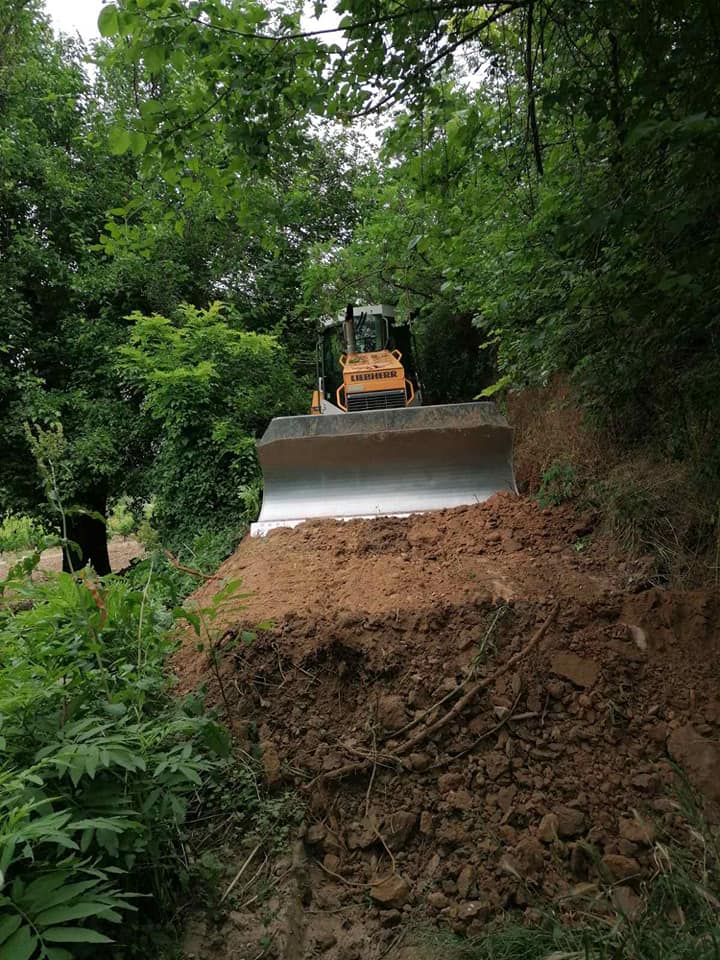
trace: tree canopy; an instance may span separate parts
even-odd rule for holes
[[[29,467],[25,424],[62,422],[66,446],[66,501],[100,513],[119,494],[152,499],[160,476],[180,486],[186,468],[171,464],[170,421],[157,414],[149,371],[130,373],[128,349],[143,351],[159,377],[176,341],[151,349],[148,322],[176,338],[190,316],[207,318],[192,341],[200,359],[222,324],[228,349],[236,336],[280,366],[263,368],[278,388],[249,394],[259,409],[241,414],[226,384],[216,399],[218,421],[238,420],[246,448],[277,408],[279,390],[294,410],[300,403],[296,383],[311,387],[315,320],[350,300],[389,300],[412,323],[428,396],[440,403],[569,374],[584,408],[625,442],[653,442],[669,456],[696,458],[711,485],[720,468],[717,342],[719,97],[718,14],[711,0],[574,3],[564,0],[516,0],[398,5],[387,0],[316,3],[313,12],[334,14],[338,26],[318,29],[301,4],[214,0],[118,0],[102,8],[92,76],[77,42],[54,38],[39,2],[3,5],[0,214],[3,343],[0,358],[0,436],[4,450],[0,484],[7,505],[35,510],[43,501],[39,474]],[[232,504],[257,468],[221,468],[241,447],[218,444],[215,417],[201,438],[193,423],[199,459],[215,459]]]

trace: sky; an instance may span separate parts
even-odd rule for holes
[[[57,30],[73,35],[78,33],[88,42],[98,38],[97,21],[100,10],[104,4],[102,0],[45,0],[45,6]]]
[[[84,40],[88,42],[98,39],[97,21],[100,11],[107,0],[45,0],[45,6],[57,30],[73,35],[79,33]],[[318,22],[308,15],[304,16],[304,26],[309,29],[316,26],[323,28],[333,27],[339,18],[331,11],[323,14]],[[306,9],[309,15],[312,8],[312,4],[307,4]]]

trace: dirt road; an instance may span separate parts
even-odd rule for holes
[[[231,724],[243,749],[262,752],[266,784],[271,791],[294,790],[307,802],[307,814],[294,864],[269,862],[259,874],[274,881],[274,920],[257,900],[194,928],[192,950],[201,958],[251,957],[262,935],[273,943],[266,956],[352,960],[424,956],[405,932],[418,924],[470,935],[481,932],[490,917],[509,912],[531,920],[536,900],[548,900],[571,913],[592,897],[610,914],[622,903],[641,904],[644,882],[656,868],[652,842],[658,830],[681,829],[671,800],[674,759],[704,794],[708,817],[720,815],[719,596],[709,591],[672,592],[647,581],[648,563],[623,560],[595,530],[594,519],[563,508],[539,510],[534,502],[500,495],[482,505],[407,519],[309,524],[244,543],[197,598],[205,605],[225,578],[241,577],[251,597],[222,605],[215,635],[220,638],[222,690],[203,651],[189,637],[176,662],[183,690],[206,681],[216,702],[229,704]],[[241,633],[268,617],[275,623],[248,646]]]
[[[142,555],[144,550],[141,544],[132,538],[122,537],[115,537],[107,544],[111,567],[114,572],[124,569],[134,559]],[[44,551],[41,557],[39,570],[58,571],[62,569],[62,551],[58,548]],[[6,576],[10,567],[21,555],[0,555],[0,580]]]

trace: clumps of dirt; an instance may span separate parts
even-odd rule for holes
[[[531,920],[538,902],[550,899],[570,911],[591,894],[613,911],[619,903],[642,909],[643,884],[656,868],[654,842],[659,831],[679,829],[679,813],[667,796],[675,776],[669,757],[683,766],[694,785],[706,794],[706,816],[718,818],[717,778],[720,701],[718,697],[720,597],[709,593],[645,590],[637,568],[612,555],[606,542],[593,535],[593,520],[561,508],[542,511],[529,501],[501,496],[479,506],[406,519],[312,524],[245,543],[220,572],[221,578],[241,574],[252,595],[243,611],[223,610],[218,631],[225,631],[226,651],[217,677],[190,639],[178,656],[177,665],[185,689],[207,680],[213,699],[230,704],[230,721],[244,750],[264,753],[267,777],[274,789],[296,789],[306,800],[303,930],[297,958],[320,954],[334,960],[385,956],[408,920],[427,921],[472,936],[499,912],[514,911]],[[268,616],[275,621],[251,646],[226,642]],[[199,602],[207,604],[216,582],[202,590]]]

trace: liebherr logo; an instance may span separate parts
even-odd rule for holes
[[[369,373],[355,374],[351,375],[351,380],[355,382],[360,381],[366,381],[376,379],[391,379],[396,377],[397,373],[394,371],[378,371]]]

